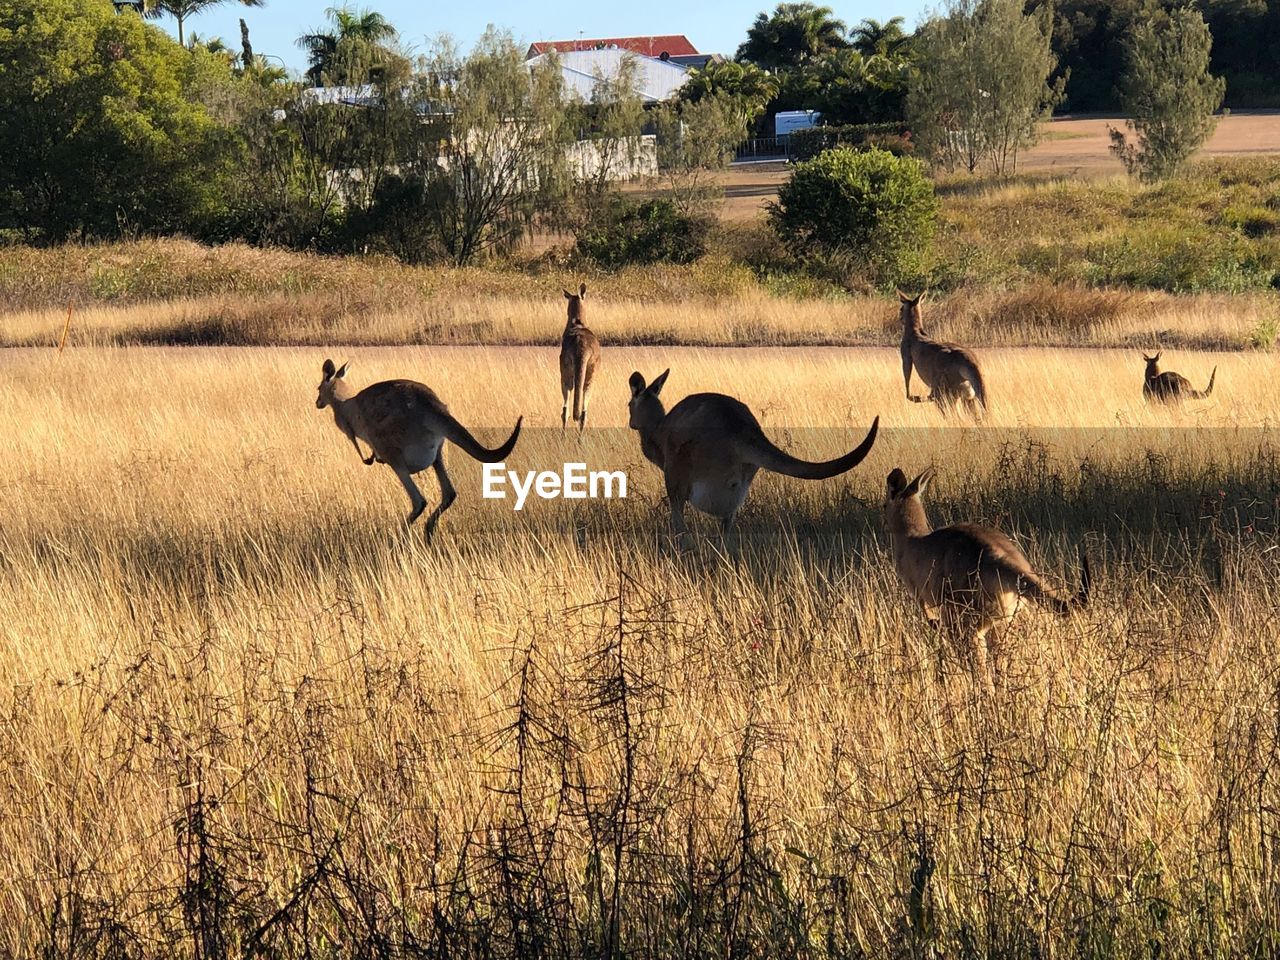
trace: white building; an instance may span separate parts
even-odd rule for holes
[[[555,54],[563,74],[566,89],[586,102],[591,102],[597,83],[616,79],[622,71],[624,63],[629,60],[634,63],[635,90],[647,106],[672,100],[688,77],[688,68],[670,61],[643,56],[618,47],[571,51]],[[544,54],[527,61],[530,68],[544,63],[551,54]]]

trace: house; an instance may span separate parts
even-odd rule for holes
[[[542,41],[531,44],[526,54],[526,59],[533,59],[549,52],[567,53],[572,52],[611,49],[625,50],[646,57],[657,59],[672,59],[678,57],[702,56],[684,35],[655,35],[657,36],[596,39],[585,39],[558,41]]]
[[[602,80],[610,80],[618,77],[627,61],[634,63],[636,92],[647,106],[671,100],[687,80],[688,68],[670,61],[646,56],[618,47],[609,47],[561,52],[557,51],[555,55],[562,73],[566,89],[586,102],[591,102],[597,84]],[[543,53],[527,62],[531,68],[544,62],[549,53]]]

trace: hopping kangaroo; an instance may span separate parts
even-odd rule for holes
[[[443,444],[448,439],[478,461],[489,463],[504,460],[514,448],[520,432],[522,418],[518,419],[510,438],[500,447],[491,450],[478,443],[467,429],[455,419],[434,392],[422,383],[401,379],[375,383],[357,393],[344,381],[349,364],[336,369],[331,359],[324,360],[316,404],[317,408],[332,407],[335,423],[347,437],[364,463],[385,462],[396,474],[411,500],[412,508],[406,522],[410,525],[421,515],[427,503],[412,476],[432,466],[441,486],[441,502],[428,518],[425,535],[430,539],[440,518],[457,497],[444,466]],[[370,445],[371,455],[365,459],[358,440]]]
[[[567,321],[562,338],[560,354],[560,369],[562,396],[562,433],[566,427],[571,393],[573,398],[573,420],[578,423],[580,436],[585,426],[588,394],[600,361],[600,346],[596,336],[584,324],[584,305],[586,286],[584,282],[576,295],[565,289],[564,295],[567,300]]]
[[[885,508],[886,521],[896,570],[912,595],[921,604],[927,619],[944,629],[953,641],[965,646],[972,668],[989,692],[995,690],[988,664],[1000,658],[1000,628],[1015,616],[1025,596],[1063,615],[1088,605],[1091,577],[1087,556],[1081,551],[1081,587],[1074,596],[1067,596],[1049,586],[1034,572],[1023,552],[1010,538],[995,528],[965,523],[932,530],[920,498],[932,475],[928,471],[908,483],[904,472],[896,468],[888,475]]]
[[[777,448],[765,435],[753,413],[739,400],[717,393],[703,393],[686,396],[667,413],[659,397],[670,370],[665,371],[649,385],[638,371],[631,375],[630,427],[639,433],[643,455],[663,471],[670,508],[672,531],[685,549],[692,543],[683,515],[686,503],[721,520],[722,537],[728,538],[736,514],[746,498],[753,479],[761,468],[797,478],[819,480],[834,477],[857,466],[872,448],[878,429],[878,416],[860,446],[842,457],[822,463],[802,461]]]
[[[1216,376],[1216,365],[1213,370],[1205,391],[1196,391],[1186,377],[1172,371],[1160,372],[1159,361],[1163,352],[1158,352],[1153,356],[1142,355],[1146,365],[1143,390],[1144,399],[1149,402],[1176,403],[1186,399],[1203,399],[1211,396]]]
[[[978,420],[980,410],[986,412],[987,402],[984,381],[976,358],[972,352],[957,344],[932,340],[923,331],[920,306],[925,294],[912,298],[898,290],[902,327],[901,354],[907,398],[913,402],[933,401],[944,414],[962,401],[970,415]],[[910,393],[912,368],[931,391],[926,399]]]

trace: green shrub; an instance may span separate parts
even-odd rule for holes
[[[892,280],[917,269],[932,238],[939,209],[933,186],[919,161],[878,150],[861,152],[842,146],[799,164],[781,190],[771,213],[772,221],[784,243],[797,257],[841,264],[865,271],[871,280]]]
[[[1242,233],[1246,237],[1255,239],[1268,236],[1280,230],[1280,213],[1267,207],[1257,206],[1233,206],[1225,209],[1220,218],[1223,224]]]
[[[1252,248],[1244,238],[1212,231],[1172,227],[1165,229],[1152,229],[1138,236],[1126,236],[1087,245],[1083,252],[1083,281],[1094,286],[1122,286],[1157,289],[1177,294],[1216,293],[1237,293],[1270,288],[1278,276],[1270,258]]]
[[[899,122],[888,123],[833,125],[797,130],[790,134],[791,156],[796,162],[812,159],[824,151],[843,146],[862,148],[878,147],[900,155],[914,152],[914,146],[909,129],[906,124]]]
[[[671,200],[654,199],[637,202],[614,196],[604,213],[581,231],[576,240],[577,252],[608,270],[625,266],[662,263],[689,264],[705,254],[710,221],[706,218],[683,214]]]

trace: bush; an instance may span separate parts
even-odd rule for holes
[[[576,249],[580,254],[609,270],[628,265],[661,263],[688,264],[705,254],[710,222],[707,218],[683,214],[671,200],[653,199],[637,203],[615,196],[603,214],[581,232],[576,241]]]
[[[432,195],[429,184],[419,175],[411,173],[406,175],[393,174],[385,177],[375,191],[369,209],[362,211],[353,211],[349,216],[347,233],[354,248],[389,254],[406,263],[421,264],[444,259],[444,254],[430,209]]]
[[[861,148],[879,147],[899,155],[915,152],[908,125],[900,122],[885,123],[820,126],[806,129],[797,130],[790,134],[791,154],[796,161],[812,159],[824,151],[842,146]]]
[[[933,235],[938,209],[934,188],[919,161],[878,150],[862,152],[843,146],[798,164],[789,181],[780,189],[778,201],[771,211],[772,222],[786,246],[800,258],[851,261],[850,266],[867,269],[873,279],[893,279],[916,268]]]

